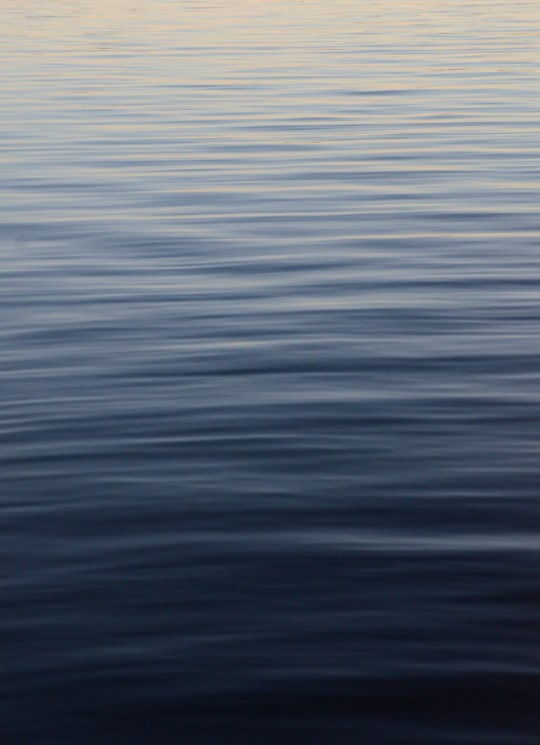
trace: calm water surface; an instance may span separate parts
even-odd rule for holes
[[[536,1],[464,0],[212,0],[4,0],[0,9],[3,42],[0,52],[0,234],[1,638],[2,741],[9,745],[229,745],[536,745],[539,735],[540,429],[540,10]]]

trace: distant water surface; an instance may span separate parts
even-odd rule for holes
[[[5,1],[1,4],[0,93],[0,421],[1,451],[0,538],[2,743],[26,745],[536,745],[540,731],[540,456],[540,9],[538,3],[467,0],[234,0]]]

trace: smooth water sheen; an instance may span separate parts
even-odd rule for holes
[[[540,437],[540,7],[535,0],[151,0],[3,0],[0,9],[0,153],[1,599],[1,742],[20,745],[536,745],[540,732]]]

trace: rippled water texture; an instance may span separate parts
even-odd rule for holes
[[[1,5],[0,94],[0,419],[2,478],[0,502],[2,744],[38,745],[536,745],[540,731],[539,583],[540,249],[540,11],[538,3],[467,0],[196,0],[4,0]]]

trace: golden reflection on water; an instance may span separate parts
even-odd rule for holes
[[[440,156],[422,164],[423,171],[440,167],[443,150],[447,169],[458,169],[469,153],[527,153],[537,128],[537,108],[533,97],[539,68],[540,5],[530,0],[512,3],[495,0],[338,0],[332,3],[321,0],[155,0],[113,0],[107,1],[25,0],[0,8],[5,40],[0,55],[0,101],[19,131],[21,121],[46,120],[52,136],[69,140],[78,133],[141,137],[159,124],[159,137],[178,136],[179,127],[186,125],[185,136],[199,142],[237,145],[285,143],[291,147],[326,147],[329,155],[346,142],[354,156],[361,142],[381,133],[385,155],[418,156],[429,147]],[[481,124],[502,139],[458,136],[464,127]],[[304,117],[321,126],[295,131],[294,125]],[[519,123],[521,140],[517,140],[507,126]],[[347,184],[348,191],[365,188],[352,182]],[[287,117],[288,132],[279,129]],[[324,129],[325,117],[333,124]]]
[[[106,88],[110,88],[108,106],[117,105],[118,89],[130,85],[147,97],[151,88],[154,107],[167,107],[176,87],[192,87],[201,110],[210,108],[217,119],[241,117],[247,122],[260,116],[258,96],[272,96],[272,109],[266,112],[267,118],[279,117],[281,107],[287,107],[293,98],[314,116],[328,113],[327,92],[406,92],[409,107],[432,91],[439,108],[446,94],[447,108],[461,113],[490,91],[507,90],[511,99],[515,73],[534,80],[539,68],[540,5],[535,1],[509,2],[486,0],[336,0],[237,0],[233,2],[211,2],[196,0],[117,0],[89,2],[23,0],[0,8],[4,37],[0,60],[4,70],[0,98],[7,106],[24,107],[26,99],[42,100],[49,109],[55,99],[77,96],[82,109],[96,95],[103,101]],[[520,119],[534,126],[536,113],[520,105]],[[106,128],[145,127],[144,122],[108,122]],[[363,101],[363,120],[368,124],[374,100]],[[485,119],[505,119],[505,111],[484,112]],[[249,85],[252,98],[240,91],[235,99],[232,87]],[[341,116],[334,104],[331,115]]]
[[[353,48],[367,41],[372,44],[407,46],[414,49],[419,42],[436,44],[438,38],[456,37],[456,43],[473,36],[481,40],[484,33],[492,41],[518,35],[525,46],[514,53],[539,55],[537,32],[540,19],[540,6],[535,1],[511,2],[497,0],[377,0],[338,0],[332,3],[322,0],[237,0],[233,3],[173,0],[118,0],[91,2],[74,2],[63,0],[45,0],[36,5],[35,0],[23,0],[14,5],[3,6],[0,11],[4,27],[11,31],[4,40],[6,51],[22,48],[22,52],[45,48],[57,41],[92,47],[94,35],[103,50],[105,38],[112,44],[139,43],[142,50],[160,35],[167,38],[169,51],[173,50],[170,37],[171,26],[179,34],[175,52],[186,51],[186,47],[215,44],[230,48],[236,44],[251,49],[264,57],[266,43],[293,55],[306,50],[302,46],[307,45],[315,54],[320,40],[328,53],[329,35],[339,33],[340,46],[336,53],[347,51],[343,44],[345,38]],[[417,49],[416,53],[421,60],[426,49]],[[344,37],[343,23],[348,27]]]

